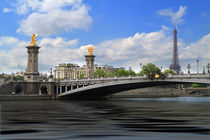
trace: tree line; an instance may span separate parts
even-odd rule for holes
[[[160,68],[155,65],[156,64],[149,63],[147,64],[142,66],[142,67],[141,71],[137,73],[131,69],[128,70],[122,69],[117,70],[115,73],[109,73],[104,70],[100,69],[98,69],[94,72],[94,76],[95,78],[99,78],[104,77],[104,78],[111,77],[116,77],[114,76],[120,77],[137,76],[141,76],[154,74],[158,74],[162,73]],[[163,72],[163,74],[167,76],[167,75],[171,74],[173,75],[176,73],[173,71],[168,69]]]

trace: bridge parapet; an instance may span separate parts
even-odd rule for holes
[[[184,75],[169,75],[168,78],[170,77],[171,78],[179,78],[177,77],[187,78],[191,77],[192,78],[210,78],[210,75],[209,74],[203,75],[196,75],[186,74]]]

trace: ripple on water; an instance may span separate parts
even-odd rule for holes
[[[1,102],[1,112],[2,120],[1,133],[4,139],[8,139],[18,137],[22,139],[30,139],[34,138],[41,139],[67,139],[71,138],[80,139],[80,138],[95,139],[105,138],[109,139],[127,137],[125,138],[141,137],[148,138],[153,136],[160,139],[163,138],[163,135],[169,139],[173,136],[182,136],[186,140],[201,139],[209,137],[210,133],[210,98],[185,98],[161,98],[133,99],[129,99],[90,101],[36,101],[36,103],[27,101]]]

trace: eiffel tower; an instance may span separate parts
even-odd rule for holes
[[[179,64],[178,52],[177,41],[177,33],[176,26],[173,32],[174,37],[173,38],[173,50],[172,54],[173,52],[172,60],[172,64],[170,65],[170,69],[174,71],[178,74],[181,72],[181,68]]]

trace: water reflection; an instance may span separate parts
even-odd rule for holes
[[[210,131],[210,98],[205,97],[195,98],[188,98],[185,97],[181,98],[170,98],[124,99],[113,100],[85,101],[73,101],[69,100],[61,101],[8,101],[1,102],[2,111],[1,138],[6,139],[84,139],[123,139],[121,138],[130,139],[177,139],[208,139]]]

